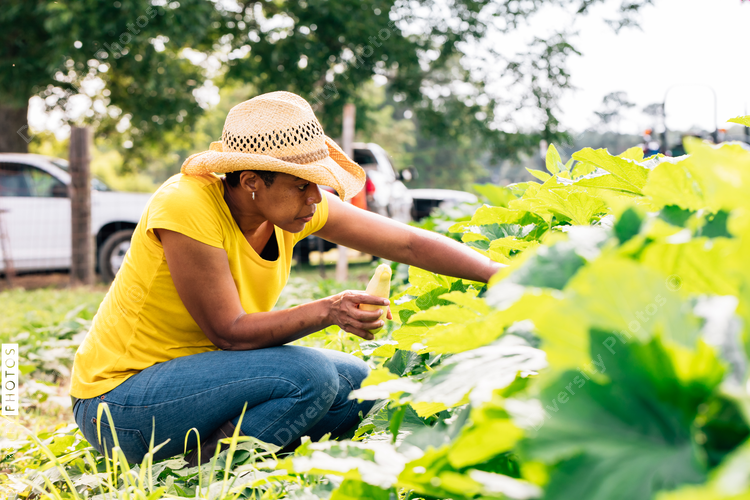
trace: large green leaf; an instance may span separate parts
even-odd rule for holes
[[[389,489],[383,489],[369,484],[363,481],[352,479],[345,479],[337,489],[333,491],[330,500],[360,500],[364,498],[375,500],[392,500],[396,495],[395,490]]]
[[[449,305],[439,305],[412,315],[409,324],[394,333],[394,338],[402,345],[406,345],[420,353],[459,353],[486,345],[498,338],[507,326],[514,320],[506,315],[497,314],[483,299],[478,298],[475,289],[464,292],[452,292],[441,295],[439,300],[453,302]],[[415,343],[419,345],[415,350]],[[413,329],[416,324],[417,330]]]
[[[445,288],[450,289],[453,282],[457,281],[457,279],[448,277],[427,271],[414,266],[409,267],[409,282],[411,286],[406,291],[406,293],[413,296],[420,296],[439,288]]]
[[[491,399],[493,391],[508,386],[515,380],[518,373],[528,374],[536,372],[547,366],[546,357],[543,351],[522,344],[517,338],[508,336],[502,338],[493,344],[454,355],[449,358],[421,382],[405,379],[391,380],[375,385],[368,385],[352,392],[350,398],[365,399],[369,400],[387,397],[415,403],[440,403],[448,407],[462,404],[467,398],[474,403],[480,403]]]
[[[594,150],[590,148],[586,148],[572,155],[575,160],[591,163],[610,173],[616,180],[602,182],[618,186],[623,190],[638,194],[641,194],[647,180],[648,174],[648,170],[642,166],[636,161],[611,155],[604,149]],[[607,187],[606,185],[591,187]]]
[[[501,313],[510,316],[521,324],[526,320],[532,323],[534,333],[540,338],[542,342],[540,347],[545,350],[550,366],[557,370],[563,370],[584,365],[590,362],[589,351],[589,338],[584,315],[582,311],[571,307],[568,302],[549,292],[540,293],[527,293]]]
[[[571,280],[566,289],[570,294],[570,307],[581,309],[589,326],[611,331],[626,340],[633,338],[648,340],[657,333],[691,346],[698,333],[699,322],[689,312],[679,293],[681,276],[666,276],[648,267],[628,259],[611,256],[603,256],[583,268]]]
[[[399,486],[416,492],[422,495],[428,495],[428,498],[471,498],[481,492],[480,484],[466,476],[456,473],[449,463],[447,458],[448,448],[444,447],[427,451],[424,456],[407,464],[398,479]]]
[[[640,258],[644,265],[668,276],[668,289],[685,293],[706,293],[722,295],[730,294],[735,295],[740,291],[741,275],[731,271],[743,267],[744,258],[739,251],[741,245],[736,240],[720,239],[709,243],[706,238],[698,238],[684,243],[656,242],[650,244],[643,251]]]
[[[635,343],[621,344],[613,354],[607,346],[608,332],[592,332],[592,358],[598,361],[598,374],[608,377],[609,381],[599,382],[582,371],[566,372],[541,392],[540,399],[544,409],[544,419],[536,425],[537,435],[524,442],[524,450],[529,458],[553,465],[546,498],[554,500],[575,498],[581,500],[606,498],[610,500],[650,499],[658,490],[672,489],[682,484],[702,482],[706,476],[706,470],[693,433],[694,420],[722,379],[723,367],[711,352],[704,349],[679,355],[688,357],[701,366],[697,373],[681,374],[674,354],[656,339],[645,344]]]
[[[506,207],[508,202],[516,198],[516,197],[507,187],[490,184],[475,184],[471,187],[486,199],[489,205],[497,207]]]
[[[740,116],[733,118],[729,119],[728,122],[735,123],[742,125],[746,127],[750,127],[750,115],[745,115],[747,116]]]
[[[729,456],[723,464],[711,473],[711,479],[707,484],[699,486],[685,486],[676,491],[659,493],[654,500],[750,500],[750,443],[746,442]]]
[[[529,241],[517,238],[513,236],[508,236],[508,237],[497,239],[491,242],[488,247],[490,257],[497,262],[509,262],[510,258],[517,253],[525,250],[528,248],[535,248],[539,244],[535,241]]]
[[[524,227],[534,223],[537,226],[544,226],[544,220],[537,215],[521,210],[516,210],[500,207],[492,207],[484,205],[478,209],[470,221],[461,222],[453,225],[448,230],[456,233],[471,232],[480,232],[479,228],[483,226],[496,225],[506,225],[513,224]]]
[[[397,349],[394,354],[383,366],[396,375],[403,377],[404,376],[411,374],[414,369],[422,364],[422,359],[418,354],[410,350],[405,350]]]
[[[504,388],[513,382],[519,372],[524,373],[536,372],[547,366],[546,357],[543,351],[524,345],[520,345],[509,337],[503,337],[496,343],[452,356],[425,380],[417,391],[412,392],[410,400],[416,402],[440,402],[450,406],[455,405],[467,395],[472,402],[488,401],[495,389]]]
[[[690,161],[695,167],[691,172],[694,177],[698,178],[708,206],[714,213],[722,209],[728,212],[739,207],[750,208],[750,199],[747,195],[747,190],[750,185],[750,149],[739,143],[726,143],[718,145],[713,145],[694,139],[686,138],[685,146],[690,154]]]
[[[564,242],[551,246],[540,246],[535,253],[524,260],[505,277],[503,281],[491,288],[488,296],[495,304],[498,292],[509,284],[531,287],[562,289],[576,272],[584,265],[585,259],[578,254],[576,246],[568,242]]]
[[[666,205],[659,211],[659,218],[674,226],[686,227],[688,221],[696,212],[688,210],[675,205]]]
[[[592,173],[597,170],[597,166],[587,162],[583,162],[577,161],[573,167],[571,171],[571,175],[573,179],[577,179],[583,177]],[[575,161],[572,157],[570,161]]]
[[[451,465],[448,457],[449,447],[444,447],[426,452],[424,456],[407,464],[399,477],[398,486],[415,492],[420,496],[434,499],[441,498],[462,499],[466,498],[526,500],[540,496],[541,490],[537,487],[527,482],[506,475],[474,469],[470,469],[464,472],[456,472],[455,468]]]
[[[579,188],[583,188],[604,189],[640,195],[642,192],[634,188],[632,184],[612,174],[599,170],[577,178],[572,184]]]
[[[463,322],[459,321],[439,324],[428,328],[421,333],[418,353],[448,354],[459,353],[482,347],[492,342],[502,335],[507,327],[513,322],[514,318],[497,311],[494,311],[485,315],[477,316],[471,321]],[[416,347],[412,343],[412,350]],[[399,339],[403,338],[399,333]]]
[[[543,217],[547,215],[553,215],[564,220],[568,220],[574,225],[588,225],[597,220],[596,216],[606,211],[606,203],[601,199],[588,193],[583,189],[576,187],[566,186],[562,188],[554,177],[543,185],[533,197],[527,196],[509,203],[511,209],[531,212]]]
[[[547,170],[550,174],[555,175],[559,173],[565,169],[565,167],[562,163],[561,158],[557,150],[553,144],[550,144],[548,147],[545,158],[545,165]]]
[[[380,409],[376,409],[361,422],[354,437],[358,438],[367,433],[383,433],[389,430],[391,424],[391,420],[397,411],[403,411],[399,428],[399,433],[407,435],[429,426],[424,419],[420,418],[412,407],[408,405],[400,408],[394,408],[388,401],[383,401],[378,403]]]
[[[526,168],[527,172],[528,172],[533,176],[543,182],[546,182],[549,178],[550,180],[551,175],[546,172],[539,170],[534,169]]]
[[[398,477],[408,462],[421,456],[423,452],[414,446],[404,451],[397,450],[395,446],[385,441],[378,441],[366,443],[347,441],[326,441],[303,445],[301,457],[299,449],[295,456],[280,461],[277,467],[286,469],[290,472],[315,474],[316,475],[335,475],[355,481],[361,481],[376,488],[388,489],[395,485]]]
[[[453,467],[460,468],[482,463],[500,454],[513,449],[517,442],[523,435],[523,431],[513,423],[501,405],[502,401],[496,396],[492,400],[477,408],[472,408],[469,420],[455,440],[451,443],[448,455],[448,460]]]
[[[616,235],[621,244],[625,243],[634,237],[640,232],[642,221],[641,217],[636,210],[632,208],[629,208],[621,214],[616,223],[614,229]]]
[[[695,164],[690,157],[677,162],[669,161],[662,161],[651,171],[647,184],[643,190],[644,194],[650,197],[654,208],[658,209],[670,205],[681,207],[686,210],[695,211],[707,206],[703,194],[700,177],[695,176]]]
[[[643,149],[639,146],[633,146],[617,156],[621,158],[630,159],[639,162],[643,161],[644,155]]]

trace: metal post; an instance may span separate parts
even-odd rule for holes
[[[717,95],[715,91],[712,87],[708,86],[708,88],[712,91],[714,99],[714,130],[713,134],[714,143],[718,145],[719,139],[718,115]]]
[[[667,135],[666,112],[666,104],[667,96],[672,89],[678,86],[690,85],[688,84],[676,84],[669,87],[665,92],[662,108],[662,113],[664,122],[663,143],[661,147],[661,152],[666,154],[667,146]],[[716,91],[710,85],[702,84],[696,84],[694,85],[705,87],[709,89],[712,92],[714,101],[714,132],[711,134],[715,142],[718,142],[718,108]]]
[[[326,277],[326,271],[324,257],[325,247],[324,242],[321,238],[317,238],[317,247],[319,255],[319,260],[318,264],[321,277],[324,278]]]
[[[660,153],[666,154],[667,148],[667,133],[666,110],[666,98],[668,93],[671,88],[665,92],[664,99],[662,105],[662,111],[663,125],[664,129],[662,133],[662,143],[660,149]]]
[[[355,124],[355,106],[351,103],[344,104],[342,127],[342,149],[350,158],[353,157],[353,148]],[[336,280],[340,282],[346,281],[348,276],[348,249],[338,244],[338,258],[336,268]]]
[[[71,206],[72,238],[71,283],[76,284],[92,284],[94,276],[93,255],[93,241],[91,233],[91,192],[90,153],[91,134],[89,127],[71,127],[69,165],[69,171],[71,179]]]

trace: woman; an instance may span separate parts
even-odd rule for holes
[[[366,174],[325,135],[307,101],[289,92],[272,92],[239,104],[228,113],[221,141],[184,161],[182,172],[165,182],[152,197],[133,235],[130,251],[95,318],[92,328],[76,354],[71,384],[75,419],[87,440],[100,451],[113,445],[108,418],[97,423],[97,407],[105,401],[111,411],[119,444],[130,462],[140,462],[153,435],[155,445],[169,440],[155,455],[156,460],[182,453],[187,432],[195,427],[210,447],[234,430],[246,403],[240,432],[291,449],[305,434],[316,440],[328,433],[337,438],[355,425],[373,404],[348,399],[348,394],[359,386],[368,373],[367,364],[350,354],[285,344],[332,325],[365,339],[374,338],[368,330],[381,326],[380,311],[359,310],[359,303],[388,307],[388,301],[359,291],[349,291],[285,310],[271,311],[289,276],[293,244],[310,234],[364,252],[444,274],[486,282],[499,265],[448,238],[400,224],[342,202],[361,190]],[[318,190],[318,184],[333,186],[341,199]],[[196,448],[195,433],[191,433],[188,448]],[[203,450],[203,460],[210,458],[211,448]],[[97,424],[101,424],[101,443],[97,434]]]

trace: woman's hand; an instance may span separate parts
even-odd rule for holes
[[[366,340],[372,340],[375,336],[368,331],[383,326],[384,322],[379,319],[383,309],[367,311],[358,308],[359,304],[369,304],[380,306],[387,310],[387,318],[392,319],[388,300],[370,295],[365,292],[348,290],[327,298],[328,308],[328,322],[337,325],[343,330],[358,336]]]

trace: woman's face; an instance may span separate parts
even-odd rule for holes
[[[284,230],[294,233],[302,231],[307,223],[311,221],[313,215],[317,209],[316,205],[321,202],[322,196],[317,184],[285,173],[278,173],[272,185],[268,188],[261,180],[256,186],[255,205],[265,219]]]

